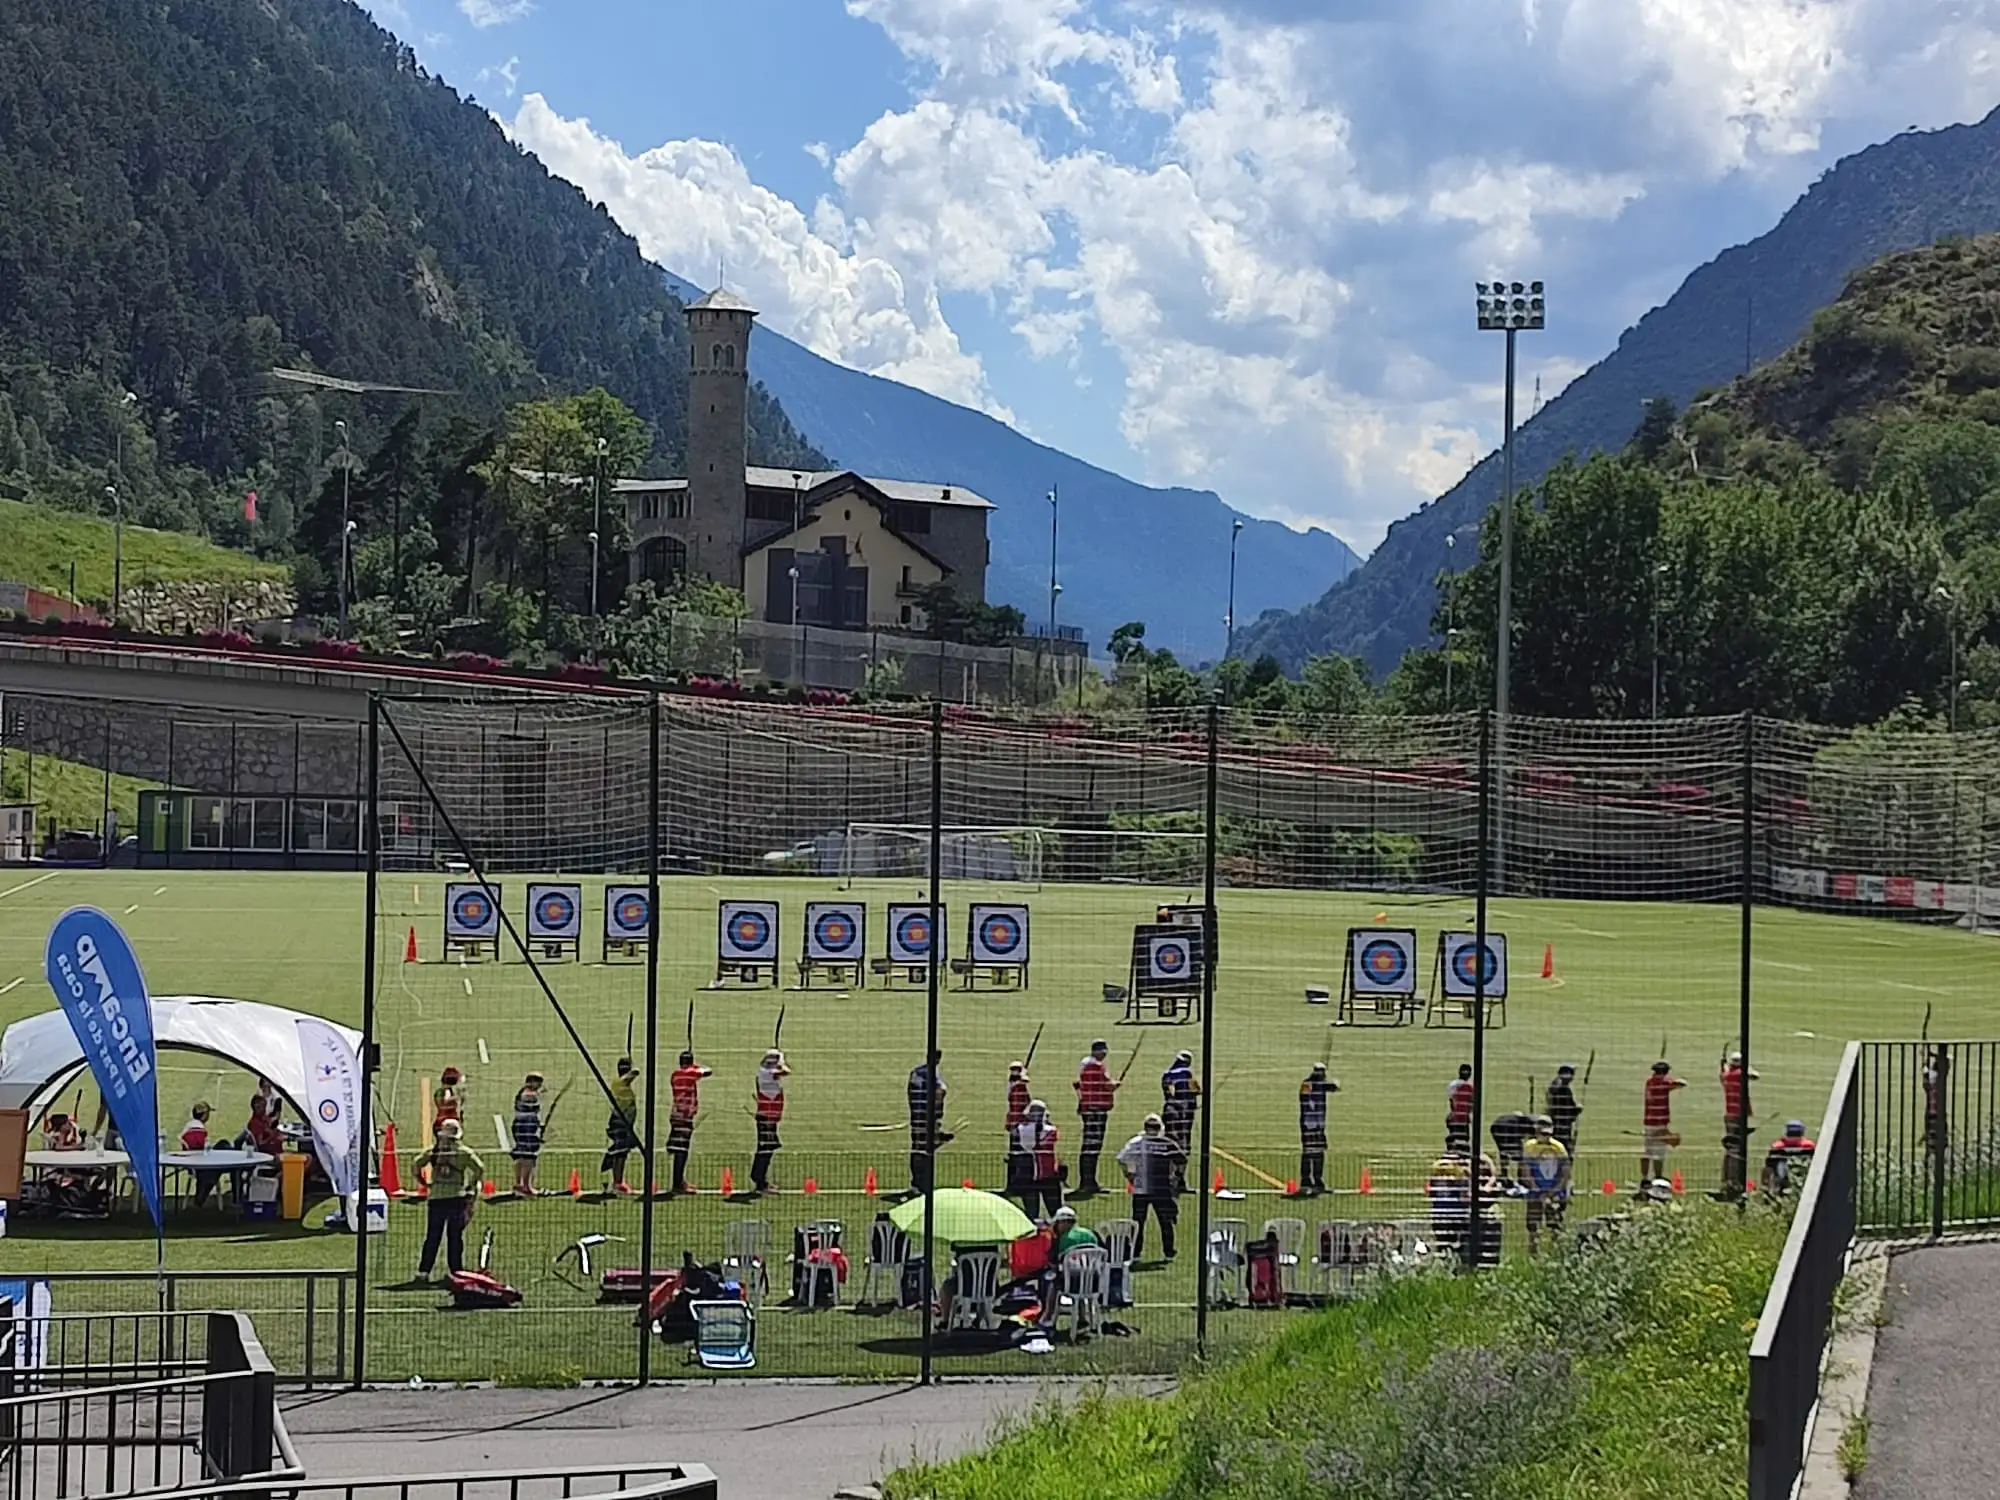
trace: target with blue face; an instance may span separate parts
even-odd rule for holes
[[[1413,930],[1350,929],[1350,965],[1351,987],[1355,993],[1382,996],[1405,996],[1414,994],[1416,983],[1416,935]]]
[[[971,916],[974,945],[972,959],[976,964],[999,966],[1017,966],[1026,964],[1028,957],[1027,929],[1028,909],[1023,906],[975,906]]]
[[[498,936],[500,917],[500,887],[470,883],[452,883],[447,886],[445,906],[447,939],[490,940]]]
[[[858,962],[865,951],[865,908],[856,903],[810,903],[807,909],[808,958],[825,962]]]
[[[580,935],[582,923],[582,893],[580,885],[536,885],[529,886],[528,903],[528,927],[530,939],[538,941],[571,941]]]
[[[1505,999],[1507,987],[1506,940],[1503,934],[1489,932],[1483,954],[1473,933],[1449,933],[1444,935],[1445,953],[1445,993],[1457,998],[1472,997],[1483,987],[1487,999]]]
[[[892,905],[889,909],[890,960],[898,964],[920,964],[929,962],[933,944],[930,908],[926,905]],[[939,925],[944,926],[944,909],[939,907]]]
[[[643,887],[611,886],[606,890],[606,937],[615,940],[633,940],[647,937],[650,926],[649,891]]]
[[[766,962],[775,959],[777,943],[777,903],[724,902],[720,909],[719,957],[727,963]]]

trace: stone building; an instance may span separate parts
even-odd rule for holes
[[[689,390],[688,475],[679,478],[619,481],[632,541],[629,578],[663,583],[686,572],[742,589],[754,619],[838,628],[893,628],[917,625],[915,596],[929,584],[948,583],[961,599],[983,602],[991,502],[959,485],[872,478],[844,470],[794,471],[750,466],[747,461],[748,352],[755,311],[739,298],[718,289],[686,308],[692,361]]]

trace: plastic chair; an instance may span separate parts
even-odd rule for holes
[[[1130,1307],[1134,1302],[1132,1280],[1139,1229],[1136,1220],[1127,1218],[1107,1221],[1097,1226],[1095,1232],[1109,1259],[1110,1266],[1107,1303],[1115,1307]]]
[[[1345,1262],[1347,1225],[1344,1221],[1321,1221],[1312,1232],[1313,1253],[1308,1266],[1310,1276],[1308,1290],[1316,1294],[1331,1295],[1340,1288],[1339,1279]]]
[[[839,1221],[826,1220],[809,1223],[800,1228],[804,1258],[795,1268],[794,1285],[805,1307],[818,1307],[820,1303],[817,1293],[817,1283],[823,1276],[829,1288],[829,1305],[839,1306],[838,1273],[830,1252],[841,1247],[843,1227]]]
[[[1059,1295],[1051,1328],[1057,1324],[1066,1309],[1070,1315],[1072,1340],[1101,1333],[1104,1307],[1109,1299],[1111,1263],[1108,1253],[1100,1246],[1079,1246],[1066,1254],[1059,1268]]]
[[[947,1330],[968,1329],[990,1331],[999,1327],[997,1308],[999,1276],[999,1252],[993,1248],[959,1253],[955,1264],[956,1287]]]
[[[1246,1300],[1243,1248],[1248,1234],[1248,1222],[1241,1219],[1220,1219],[1211,1222],[1209,1244],[1204,1248],[1211,1302],[1233,1305]]]
[[[1281,1287],[1284,1293],[1289,1295],[1299,1290],[1299,1273],[1304,1254],[1306,1239],[1306,1226],[1303,1220],[1295,1218],[1266,1219],[1262,1231],[1263,1238],[1277,1234],[1279,1251],[1278,1260]]]
[[[893,1303],[900,1299],[902,1270],[910,1258],[909,1237],[884,1215],[871,1223],[867,1260],[857,1306],[871,1305],[877,1276],[886,1277],[890,1294],[886,1301]]]
[[[740,1301],[704,1301],[692,1303],[691,1309],[695,1322],[694,1356],[703,1368],[715,1370],[746,1370],[754,1367],[755,1314],[748,1304]]]
[[[753,1309],[760,1307],[768,1292],[767,1248],[770,1241],[769,1224],[762,1219],[729,1220],[724,1226],[721,1269],[725,1279],[733,1279],[743,1286],[746,1300]]]

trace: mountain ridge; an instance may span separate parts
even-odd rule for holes
[[[1670,298],[1622,334],[1616,346],[1516,432],[1516,486],[1530,489],[1563,455],[1619,448],[1633,435],[1645,400],[1663,394],[1679,405],[1744,373],[1746,343],[1752,365],[1773,359],[1793,346],[1817,312],[1838,296],[1849,277],[1890,253],[1929,244],[1949,234],[1977,234],[2000,228],[2000,109],[1975,124],[1898,135],[1836,162],[1764,235],[1723,251],[1689,274]],[[1263,615],[1238,633],[1238,655],[1271,654],[1292,673],[1311,655],[1331,650],[1361,656],[1379,676],[1393,668],[1404,652],[1431,639],[1437,573],[1470,562],[1473,548],[1447,549],[1446,534],[1474,536],[1480,519],[1500,497],[1501,457],[1496,451],[1449,491],[1394,524],[1364,565],[1304,611]]]

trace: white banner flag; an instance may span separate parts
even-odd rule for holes
[[[360,1175],[359,1146],[359,1062],[354,1050],[336,1027],[318,1018],[301,1018],[297,1024],[306,1081],[306,1106],[322,1166],[342,1202],[357,1189]]]

